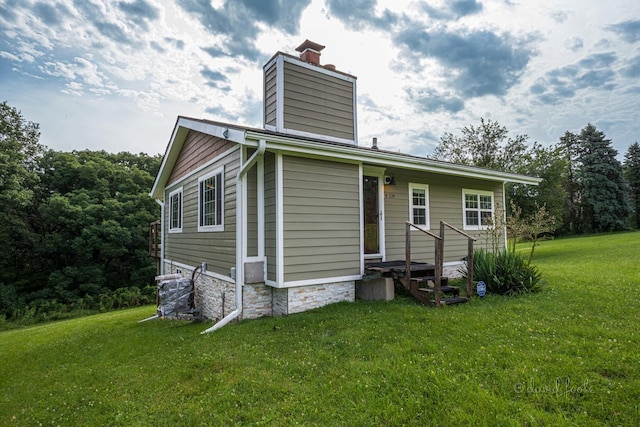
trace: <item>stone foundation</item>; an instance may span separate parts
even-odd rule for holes
[[[281,289],[271,287],[261,283],[245,283],[243,287],[243,310],[241,319],[252,319],[267,316],[280,316],[302,312],[321,307],[328,304],[345,301],[355,302],[355,281],[341,282]],[[228,280],[205,273],[196,273],[194,285],[195,305],[199,310],[204,319],[218,321],[236,309],[235,282],[229,276]],[[165,262],[165,274],[176,274],[178,269],[183,277],[190,278],[195,267],[177,266],[169,262]]]

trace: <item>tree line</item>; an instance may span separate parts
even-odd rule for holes
[[[39,143],[39,125],[24,119],[19,111],[4,102],[0,106],[0,240],[3,244],[0,253],[0,319],[64,317],[65,312],[83,310],[101,310],[155,301],[154,277],[156,273],[155,261],[148,256],[148,224],[160,217],[159,205],[148,196],[162,157],[124,152],[113,154],[102,151],[83,151],[61,152],[48,149]]]
[[[523,218],[534,217],[542,206],[555,220],[555,233],[561,235],[596,233],[640,229],[640,147],[637,142],[630,145],[622,163],[617,159],[618,153],[612,146],[612,141],[592,124],[588,124],[578,132],[566,131],[555,144],[544,146],[536,142],[530,145],[528,135],[509,136],[508,130],[496,121],[481,119],[480,125],[465,126],[459,134],[447,133],[442,136],[432,156],[435,159],[539,177],[543,181],[537,186],[510,184],[506,186],[506,211],[511,214],[512,206],[516,206]]]
[[[160,217],[160,207],[148,195],[161,161],[161,156],[86,150],[67,152],[50,150],[39,143],[40,134],[39,125],[24,119],[19,111],[4,102],[0,104],[0,293],[0,320],[22,318],[51,319],[71,311],[86,310],[103,310],[155,301],[155,262],[148,254],[148,224]],[[530,144],[526,135],[509,136],[508,130],[497,122],[482,119],[480,125],[464,127],[459,135],[448,133],[443,135],[432,157],[441,160],[540,177],[542,181],[539,186],[512,184],[507,185],[507,211],[516,206],[521,217],[534,216],[542,206],[555,218],[556,234],[608,232],[640,227],[640,147],[636,142],[630,146],[622,163],[616,159],[618,154],[605,134],[589,124],[578,133],[568,131],[553,145]]]

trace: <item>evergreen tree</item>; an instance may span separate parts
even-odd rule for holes
[[[622,230],[628,227],[628,218],[631,211],[628,198],[629,187],[623,176],[622,164],[616,158],[618,152],[611,146],[611,140],[607,139],[602,131],[597,130],[595,126],[588,124],[577,137],[580,168],[577,175],[581,189],[580,200],[581,220],[578,226],[578,232],[601,232]]]
[[[624,167],[625,176],[631,188],[632,221],[632,226],[637,229],[640,228],[640,145],[636,142],[630,146],[625,156]]]
[[[560,145],[564,153],[566,169],[566,176],[564,182],[567,196],[565,200],[563,220],[562,221],[564,229],[567,233],[572,234],[577,231],[577,224],[581,221],[579,209],[580,191],[580,186],[577,179],[576,172],[579,168],[578,143],[578,135],[568,131],[566,131],[564,136],[560,137]]]

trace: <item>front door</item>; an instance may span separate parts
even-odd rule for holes
[[[383,251],[384,232],[383,213],[384,209],[383,202],[383,173],[374,173],[370,171],[366,171],[363,175],[363,213],[364,235],[364,254],[365,258],[384,258]]]

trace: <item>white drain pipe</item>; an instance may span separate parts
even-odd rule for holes
[[[235,282],[236,304],[236,309],[222,319],[211,327],[201,333],[204,334],[218,330],[241,315],[242,311],[243,300],[242,296],[244,281],[244,260],[243,256],[244,234],[243,214],[245,207],[242,202],[244,189],[242,183],[242,179],[250,169],[256,162],[259,156],[263,156],[266,149],[266,141],[262,139],[258,141],[257,150],[253,154],[241,168],[238,173],[236,179],[236,275]]]

